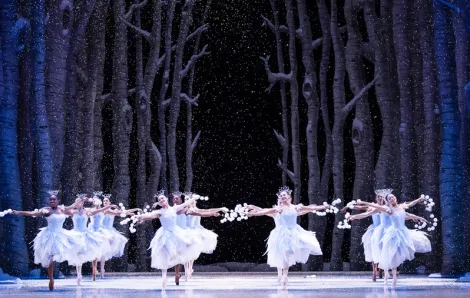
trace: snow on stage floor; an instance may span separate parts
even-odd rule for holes
[[[322,274],[315,276],[303,274],[292,274],[289,279],[287,291],[281,291],[273,275],[246,273],[248,274],[197,274],[186,283],[182,277],[179,287],[175,285],[173,275],[169,275],[167,288],[165,292],[161,292],[161,277],[155,274],[116,276],[110,275],[107,279],[92,282],[85,276],[80,287],[76,286],[76,280],[72,278],[56,280],[54,292],[50,292],[47,288],[48,280],[24,280],[21,284],[0,285],[0,297],[73,297],[77,298],[92,297],[100,298],[139,297],[215,298],[250,297],[283,298],[296,298],[319,297],[400,297],[469,297],[470,289],[470,283],[458,283],[453,279],[436,279],[423,276],[400,276],[396,290],[391,289],[391,282],[386,288],[381,280],[374,283],[370,279],[369,275],[359,274]]]

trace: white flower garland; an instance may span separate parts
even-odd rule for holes
[[[428,195],[421,194],[420,199],[424,199],[424,202],[423,202],[426,207],[425,210],[429,212],[432,212],[432,209],[435,205],[435,203],[432,198]]]
[[[351,215],[348,211],[345,215],[345,219],[344,220],[339,222],[337,227],[340,229],[351,229],[351,225],[349,224],[348,219]]]
[[[326,216],[329,212],[330,214],[334,214],[338,213],[339,209],[335,206],[340,203],[341,203],[341,199],[337,198],[330,204],[326,203],[328,202],[323,202],[323,205],[328,207],[323,211],[314,211],[312,212],[318,216]]]
[[[5,210],[1,212],[0,213],[0,218],[6,216],[4,215],[10,214],[12,213],[12,209],[9,209]]]

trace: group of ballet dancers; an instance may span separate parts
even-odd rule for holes
[[[152,268],[160,269],[162,273],[162,290],[166,289],[168,269],[174,268],[176,286],[180,283],[181,274],[180,267],[184,265],[185,281],[192,277],[194,261],[203,253],[210,254],[216,249],[218,235],[200,225],[201,217],[217,217],[229,211],[226,207],[206,209],[197,209],[196,202],[200,196],[190,193],[173,192],[171,196],[171,206],[167,197],[162,190],[155,197],[154,211],[148,212],[138,208],[127,210],[111,203],[110,196],[96,193],[90,198],[80,194],[71,206],[60,206],[56,192],[51,192],[49,206],[35,211],[14,211],[10,213],[27,216],[46,217],[48,225],[40,231],[34,240],[34,262],[48,269],[50,291],[54,289],[53,267],[55,262],[66,262],[77,267],[77,284],[81,285],[82,277],[81,268],[84,263],[92,261],[92,280],[95,280],[98,272],[96,263],[100,262],[100,276],[104,277],[104,264],[109,259],[122,256],[128,239],[113,227],[115,216],[132,216],[136,224],[157,219],[161,224],[150,244]],[[365,211],[348,217],[347,221],[358,220],[371,216],[373,223],[362,237],[366,262],[373,263],[373,281],[380,269],[384,270],[386,284],[391,270],[393,275],[393,287],[397,284],[397,267],[407,260],[412,260],[417,252],[423,253],[431,251],[431,245],[426,233],[416,230],[410,230],[405,225],[405,220],[409,219],[420,222],[428,222],[423,218],[404,211],[423,201],[424,197],[409,203],[398,204],[396,197],[388,190],[376,190],[376,203],[360,201],[346,207]],[[316,213],[331,208],[330,204],[305,206],[292,204],[291,190],[287,187],[282,187],[277,194],[277,203],[271,208],[262,208],[252,205],[246,205],[246,217],[267,216],[274,218],[275,228],[270,232],[267,243],[267,264],[277,269],[280,286],[286,290],[289,267],[297,263],[306,263],[310,255],[322,255],[321,247],[313,232],[304,230],[297,222],[297,217],[310,213]],[[73,221],[73,230],[63,229],[64,220],[70,215]],[[86,208],[88,202],[91,206]]]

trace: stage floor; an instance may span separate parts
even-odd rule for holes
[[[215,298],[250,297],[283,298],[297,298],[318,297],[401,297],[450,297],[457,298],[469,297],[470,289],[470,283],[458,283],[453,279],[436,279],[423,276],[400,276],[396,290],[391,289],[391,282],[385,288],[382,279],[372,283],[368,275],[360,274],[329,275],[325,274],[316,276],[308,275],[293,275],[289,278],[288,290],[280,290],[274,275],[238,274],[197,274],[186,283],[182,277],[179,287],[175,285],[173,275],[169,275],[168,285],[165,292],[161,292],[161,277],[155,273],[155,275],[135,276],[110,276],[103,280],[90,281],[88,276],[84,278],[80,287],[76,286],[76,280],[71,278],[56,280],[54,292],[47,290],[48,280],[24,280],[21,284],[0,285],[0,297],[73,297],[77,298],[92,297],[100,298],[141,297]]]

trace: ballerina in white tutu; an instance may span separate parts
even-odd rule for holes
[[[197,208],[196,201],[193,201],[188,207],[186,214],[189,215],[185,218],[187,219],[186,225],[188,230],[202,239],[203,247],[202,245],[201,253],[208,254],[212,254],[215,249],[217,245],[217,241],[218,235],[212,231],[205,229],[200,223],[202,217],[216,217],[220,216],[219,212],[229,212],[228,208],[224,207],[219,208],[201,209]],[[185,276],[186,280],[191,277],[194,271],[193,267],[194,261],[198,258],[191,260],[185,265]],[[185,199],[189,199],[191,196],[190,192],[185,194]],[[186,268],[188,269],[186,272]]]
[[[412,214],[406,213],[405,209],[408,205],[404,204],[398,204],[396,197],[392,194],[386,194],[385,199],[387,206],[382,206],[377,204],[360,201],[358,204],[372,207],[387,214],[390,218],[391,224],[385,231],[381,241],[382,246],[379,259],[378,258],[379,267],[385,271],[385,278],[384,283],[386,284],[388,280],[388,270],[392,269],[393,279],[393,286],[396,287],[397,279],[397,267],[407,260],[413,260],[416,250],[409,232],[405,225],[405,220],[410,219],[427,222],[424,218]]]
[[[87,228],[88,218],[98,213],[103,212],[111,208],[118,208],[114,205],[111,205],[98,209],[91,210],[84,208],[84,202],[88,199],[84,196],[76,199],[76,208],[73,212],[73,230],[83,235],[85,242],[85,247],[77,254],[75,259],[68,260],[69,265],[75,265],[77,273],[77,284],[80,285],[82,278],[82,263],[91,262],[104,256],[110,253],[111,247],[109,240],[104,234],[92,231]]]
[[[139,222],[158,218],[162,225],[157,231],[150,244],[151,254],[151,268],[162,269],[162,290],[166,289],[167,275],[167,270],[177,264],[183,264],[196,257],[200,254],[202,243],[197,237],[188,237],[188,234],[176,224],[177,212],[188,206],[192,203],[193,199],[187,201],[179,205],[171,206],[168,204],[168,200],[162,191],[156,196],[161,209],[149,213],[136,216]]]
[[[372,262],[373,268],[373,281],[376,281],[377,270],[381,276],[378,263],[382,250],[382,239],[387,228],[391,226],[391,221],[390,217],[386,212],[382,212],[374,207],[359,206],[355,206],[354,209],[362,210],[366,207],[366,212],[350,216],[347,220],[357,220],[366,218],[372,215],[373,223],[362,237],[362,241],[364,246],[365,258],[367,262]],[[424,253],[431,251],[431,244],[425,233],[421,232],[422,231],[409,230],[410,236],[415,247],[415,252]],[[383,206],[385,201],[385,196],[391,192],[391,189],[381,189],[375,191],[376,195],[376,204]],[[420,198],[408,203],[403,203],[402,208],[409,208],[423,201],[425,199]],[[406,212],[407,220],[420,221],[424,219],[422,218]],[[388,276],[388,271],[384,273]]]
[[[265,215],[273,218],[275,224],[275,228],[271,231],[269,236],[267,240],[268,252],[270,247],[274,246],[277,241],[277,236],[279,233],[280,222],[279,224],[280,218],[279,213]],[[303,208],[303,210],[297,212],[297,216],[301,216],[312,212],[324,210],[328,207],[324,205],[318,206],[313,204]],[[261,212],[268,209],[263,208],[253,205],[248,205],[247,208],[250,213],[250,216],[260,216]],[[281,267],[277,267],[278,279],[279,284],[282,278],[283,271]],[[277,199],[277,204],[271,208],[279,208],[282,206],[282,202],[280,198]],[[268,254],[268,259],[267,264],[274,263],[270,258],[275,256],[272,254]]]
[[[288,272],[289,267],[297,263],[306,263],[310,255],[322,255],[321,247],[313,232],[307,231],[300,227],[297,223],[297,217],[300,212],[307,212],[325,209],[328,206],[315,206],[311,207],[299,205],[292,205],[291,190],[286,187],[282,187],[279,191],[277,195],[281,202],[281,206],[274,208],[266,209],[262,211],[250,212],[247,216],[252,216],[273,215],[278,213],[279,219],[278,225],[271,233],[268,239],[268,247],[267,251],[268,257],[268,263],[271,267],[282,268],[282,273],[281,282],[284,289],[286,288]]]
[[[75,259],[77,255],[85,246],[85,241],[81,234],[76,232],[67,230],[63,228],[63,223],[68,216],[71,216],[76,204],[66,207],[58,205],[57,191],[52,191],[50,194],[49,206],[35,211],[12,211],[12,214],[16,214],[35,217],[46,217],[48,225],[40,231],[33,241],[34,255],[34,264],[41,264],[43,268],[48,268],[49,280],[49,288],[52,292],[54,288],[54,280],[53,276],[54,262],[62,262]]]

